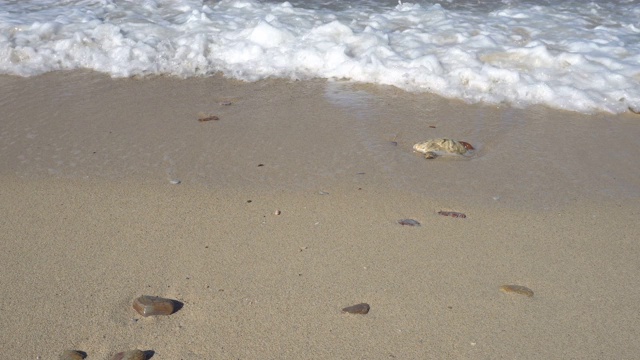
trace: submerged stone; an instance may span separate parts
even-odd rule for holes
[[[432,159],[444,155],[460,155],[467,156],[473,154],[474,147],[467,142],[450,139],[442,138],[440,139],[431,139],[424,142],[415,144],[412,148],[417,152],[424,154],[426,159]]]

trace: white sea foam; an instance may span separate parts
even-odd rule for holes
[[[276,3],[247,0],[224,0],[217,2],[188,0],[14,1],[0,0],[0,73],[29,76],[55,70],[90,69],[121,77],[163,74],[184,77],[209,75],[220,71],[227,76],[250,81],[271,77],[302,79],[315,77],[349,79],[356,81],[393,85],[408,91],[426,91],[471,102],[508,103],[517,106],[544,104],[552,107],[583,112],[604,111],[618,113],[640,108],[640,9],[638,1],[605,1],[585,3],[578,1],[443,1],[442,5],[428,2],[391,4],[381,0],[339,2],[318,0]]]

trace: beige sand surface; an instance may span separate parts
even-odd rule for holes
[[[154,359],[569,359],[633,359],[640,353],[640,289],[637,284],[640,273],[640,145],[640,116],[598,114],[589,116],[537,108],[470,106],[459,102],[384,88],[317,81],[291,82],[271,80],[248,84],[216,78],[183,80],[162,78],[114,80],[90,73],[53,73],[31,79],[0,77],[0,309],[2,359],[55,359],[65,349],[82,349],[90,359],[109,359],[115,352],[136,348],[155,351]],[[472,160],[427,160],[411,152],[413,143],[438,136],[470,141],[479,150]],[[134,298],[145,293],[183,301],[184,308],[169,317],[142,318],[130,306]],[[536,292],[532,298],[500,292],[504,284],[524,285]],[[372,305],[368,315],[342,315],[340,308],[362,302]],[[437,215],[438,210],[462,211],[468,218],[458,219]],[[219,121],[197,122],[199,111],[218,115]],[[407,217],[422,222],[420,227],[401,226],[396,221]]]

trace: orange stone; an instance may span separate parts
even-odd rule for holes
[[[175,308],[175,303],[173,300],[154,296],[143,295],[134,300],[133,304],[133,308],[141,315],[145,317],[149,316],[160,315],[170,315],[174,312]]]
[[[113,360],[147,360],[147,356],[146,356],[145,352],[135,349],[137,350],[133,350],[121,352],[117,353],[112,359]]]
[[[63,352],[59,358],[61,360],[81,360],[85,359],[86,355],[79,351],[73,350],[67,350]]]
[[[532,290],[524,286],[518,285],[504,285],[500,287],[500,290],[505,293],[513,293],[527,296],[528,297],[533,297],[534,294]]]

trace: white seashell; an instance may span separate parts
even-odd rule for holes
[[[467,156],[472,154],[474,149],[468,142],[442,138],[444,139],[431,139],[424,142],[415,144],[412,148],[416,151],[425,154],[425,158],[430,159],[443,155],[463,155]]]

